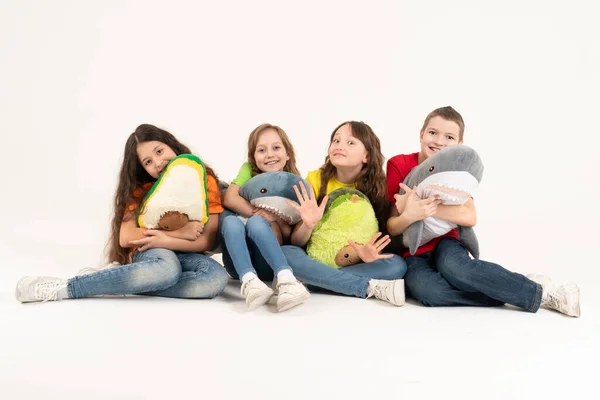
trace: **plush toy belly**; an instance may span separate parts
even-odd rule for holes
[[[329,194],[330,198],[323,217],[313,230],[307,246],[307,254],[312,258],[322,263],[338,269],[341,263],[336,263],[336,257],[348,244],[349,238],[359,244],[366,244],[378,231],[378,223],[372,206],[367,198],[361,192],[351,189],[337,189]],[[356,255],[352,255],[355,259],[343,264],[345,266],[360,262]]]
[[[138,220],[138,226],[152,229],[162,227],[167,230],[160,222],[174,215],[184,215],[188,217],[183,221],[192,220],[199,221],[206,225],[208,221],[208,198],[205,167],[203,163],[198,157],[189,154],[185,154],[172,159],[165,170],[148,193],[140,205]],[[177,218],[179,227],[181,220]]]

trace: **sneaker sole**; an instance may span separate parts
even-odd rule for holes
[[[17,300],[22,303],[33,302],[39,301],[37,300],[29,300],[25,297],[22,297],[23,293],[20,288],[21,288],[21,283],[29,278],[28,276],[24,276],[19,279],[19,280],[15,289],[15,294],[16,300]]]
[[[580,312],[580,291],[579,287],[575,284],[568,284],[564,286],[566,286],[570,288],[576,295],[576,300],[574,306],[569,310],[567,310],[566,315],[568,315],[574,317],[580,317],[581,313]]]
[[[307,290],[302,296],[294,298],[294,299],[282,302],[281,307],[278,303],[278,312],[282,312],[299,305],[303,303],[309,299],[310,298],[310,294]]]
[[[405,303],[405,297],[406,299],[405,293],[404,280],[399,280],[402,281],[401,288],[399,291],[401,292],[398,297],[400,300],[400,302],[397,302],[396,298],[397,299],[395,291],[394,292],[394,303],[390,303],[393,304],[395,306],[400,307],[404,305]]]
[[[21,292],[20,288],[21,282],[27,277],[23,277],[21,278],[20,278],[15,289],[15,296],[16,300],[22,303],[25,302],[22,298],[21,300]]]

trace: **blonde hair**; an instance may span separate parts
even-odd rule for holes
[[[291,173],[300,176],[300,172],[297,170],[295,151],[288,136],[283,129],[278,126],[267,123],[263,123],[254,129],[250,134],[248,140],[248,162],[251,166],[252,170],[252,177],[263,172],[258,168],[254,156],[260,136],[266,129],[272,129],[276,131],[279,136],[286,151],[289,157],[283,169],[283,171]]]
[[[459,126],[459,142],[462,142],[464,133],[465,125],[464,121],[461,115],[455,109],[450,106],[446,106],[434,110],[428,114],[421,129],[421,132],[425,130],[428,124],[432,118],[439,116],[446,120],[454,122]]]

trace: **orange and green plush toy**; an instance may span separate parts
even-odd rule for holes
[[[139,213],[137,220],[139,227],[171,231],[179,229],[192,220],[202,222],[205,226],[209,218],[207,185],[205,164],[197,157],[190,154],[182,154],[172,159],[164,171],[140,204]]]

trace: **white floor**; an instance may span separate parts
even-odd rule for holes
[[[223,296],[214,300],[196,301],[139,297],[72,300],[42,304],[21,304],[13,299],[16,270],[5,271],[0,294],[0,371],[0,399],[170,399],[174,398],[257,399],[337,399],[396,398],[471,399],[600,399],[596,384],[600,354],[599,296],[598,271],[593,269],[581,282],[582,318],[574,319],[546,310],[533,314],[510,308],[428,308],[410,302],[400,309],[374,299],[367,300],[315,293],[306,304],[278,315],[272,305],[252,312],[245,312],[245,306],[239,295],[239,283],[231,281]]]

